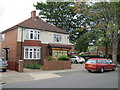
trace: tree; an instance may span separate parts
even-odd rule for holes
[[[119,23],[119,18],[120,14],[118,12],[120,11],[120,7],[118,6],[120,6],[120,2],[110,2],[108,3],[103,2],[99,3],[96,4],[99,4],[99,8],[101,8],[101,15],[103,16],[104,20],[104,22],[108,25],[104,25],[105,28],[106,26],[105,30],[106,34],[106,38],[109,38],[109,42],[113,43],[112,44],[112,57],[115,64],[117,64],[117,52],[118,38]]]
[[[39,2],[38,1],[36,5],[34,5],[38,11],[39,9],[40,11],[39,15],[42,16],[40,17],[46,19],[47,22],[56,26],[68,32],[69,32],[75,29],[76,27],[75,23],[76,24],[74,17],[76,15],[73,10],[74,10],[74,2],[47,2],[45,3]]]
[[[108,45],[110,45],[111,44],[113,49],[112,50],[113,61],[117,64],[117,47],[119,39],[118,36],[118,31],[120,28],[120,12],[119,14],[120,10],[120,2],[99,2],[95,3],[92,3],[89,7],[91,8],[87,9],[85,8],[84,10],[84,14],[87,18],[88,20],[88,24],[92,24],[90,25],[89,25],[91,29],[91,33],[92,32],[97,36],[95,37],[99,39],[95,41],[98,42],[98,40],[101,40],[102,43],[101,44],[106,47],[106,57],[107,55],[107,51]],[[79,3],[77,8],[78,12],[81,12],[81,8],[78,7],[80,6]]]
[[[72,43],[76,43],[76,41],[80,36],[81,35],[85,33],[86,33],[88,28],[86,28],[87,26],[87,22],[86,24],[87,19],[84,14],[84,8],[88,8],[88,5],[85,3],[80,3],[81,6],[80,7],[82,11],[79,13],[77,13],[77,8],[75,7],[77,4],[73,2],[53,2],[41,3],[43,2],[39,3],[39,2],[35,5],[34,5],[38,11],[39,9],[40,11],[39,15],[43,18],[45,18],[47,22],[56,26],[70,33],[70,40]],[[86,44],[85,42],[84,44]]]
[[[87,52],[85,51],[89,48],[87,47],[90,46],[90,43],[93,42],[94,38],[95,40],[95,35],[94,34],[90,32],[87,32],[81,35],[80,36],[76,41],[76,42],[75,46],[77,51],[80,52]]]

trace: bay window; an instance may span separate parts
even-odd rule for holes
[[[40,51],[41,53],[40,48],[40,47],[24,47],[24,59],[40,59],[40,53],[41,55]]]

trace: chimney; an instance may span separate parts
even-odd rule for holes
[[[31,17],[32,19],[36,19],[36,11],[32,11],[31,13]]]

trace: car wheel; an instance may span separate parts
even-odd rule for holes
[[[83,64],[83,62],[80,62],[80,64]]]
[[[86,70],[89,72],[91,72],[91,70]]]
[[[103,73],[104,72],[104,68],[100,68],[100,72]]]
[[[116,69],[115,65],[112,69],[114,72]]]
[[[2,69],[3,72],[6,72],[7,69]]]
[[[76,59],[74,62],[76,65],[78,63]]]

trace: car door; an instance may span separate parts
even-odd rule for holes
[[[74,56],[69,57],[71,58],[71,59],[73,63],[76,59],[76,57]]]
[[[110,60],[109,59],[110,63],[110,69],[113,69],[114,65],[112,61]]]
[[[107,61],[105,60],[103,60],[103,66],[105,70],[107,70],[109,66],[108,65]]]
[[[106,69],[109,69],[107,70],[111,69],[111,65],[109,60],[105,60],[106,62],[106,67],[107,65]]]

